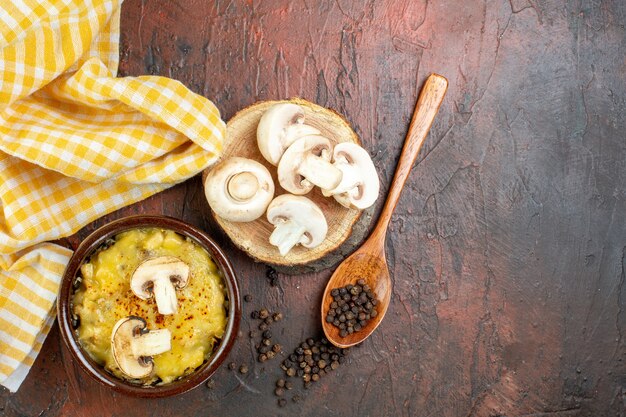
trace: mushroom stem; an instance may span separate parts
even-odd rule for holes
[[[344,158],[335,161],[333,165],[342,172],[341,180],[337,186],[330,189],[322,188],[322,194],[326,197],[338,194],[346,193],[352,191],[362,183],[362,177],[359,171]]]
[[[303,226],[292,220],[287,220],[277,223],[274,230],[270,237],[270,243],[275,246],[277,246],[281,255],[285,256],[296,244],[300,243],[306,231],[306,227]]]
[[[168,276],[160,276],[155,278],[153,291],[159,313],[163,315],[169,315],[177,313],[177,299],[175,286],[173,285]]]
[[[257,192],[259,188],[259,182],[256,176],[250,172],[246,171],[234,175],[229,179],[227,187],[228,189],[228,193],[235,201],[246,201],[252,198]]]
[[[317,156],[312,153],[307,154],[303,159],[301,164],[298,169],[297,173],[305,178],[302,182],[307,181],[323,189],[333,189],[338,186],[342,178],[342,172],[330,163],[325,155],[326,151],[323,151],[321,156]]]
[[[131,350],[134,357],[145,357],[157,355],[169,351],[171,348],[171,332],[167,329],[159,329],[157,330],[151,330],[146,333],[144,333],[139,337],[133,338],[132,341]]]

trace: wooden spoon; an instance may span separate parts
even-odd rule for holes
[[[388,195],[387,200],[375,228],[365,243],[349,257],[340,264],[331,277],[324,291],[321,308],[322,327],[328,340],[338,347],[345,348],[361,343],[378,327],[386,312],[390,302],[392,286],[385,255],[385,241],[387,228],[403,187],[445,95],[448,83],[445,77],[432,73],[426,81],[420,93],[409,129]],[[374,291],[379,302],[376,317],[371,319],[364,328],[345,337],[340,337],[338,328],[325,320],[332,301],[331,290],[355,283],[359,279],[363,279]]]

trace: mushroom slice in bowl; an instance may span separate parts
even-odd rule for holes
[[[348,208],[353,208],[362,210],[372,206],[378,197],[379,191],[379,179],[373,163],[367,151],[358,145],[353,143],[341,143],[334,146],[333,157],[333,166],[342,171],[342,177],[340,183],[334,188],[330,189],[322,187],[322,192],[324,196],[333,196],[339,203]]]
[[[114,360],[122,372],[130,378],[139,379],[148,376],[152,373],[154,366],[152,359],[153,356],[169,351],[171,348],[171,334],[168,329],[148,330],[147,325],[145,320],[139,317],[129,316],[118,321],[113,328],[111,336],[111,349]]]
[[[177,257],[169,256],[163,256],[149,259],[140,264],[135,270],[131,278],[131,289],[136,296],[142,299],[148,299],[154,294],[159,314],[168,315],[175,314],[178,308],[176,290],[183,288],[187,285],[189,277],[189,266]]]
[[[319,130],[311,126],[304,123],[305,117],[304,109],[299,105],[292,103],[280,103],[274,105],[264,112],[259,122],[257,129],[257,141],[259,149],[264,158],[273,165],[277,165],[286,149],[295,141],[303,136],[320,134]]]
[[[205,195],[210,206],[217,215],[226,220],[236,222],[246,222],[255,220],[262,216],[273,197],[275,188],[270,172],[260,163],[250,159],[238,157],[231,157],[221,162],[210,170],[204,182]]]
[[[307,193],[315,186],[325,189],[334,189],[341,182],[342,172],[330,163],[332,152],[332,145],[329,139],[320,135],[309,135],[301,138],[294,142],[284,153],[278,165],[278,179],[281,186],[287,191],[296,195],[302,195]]]
[[[281,255],[285,256],[295,245],[300,244],[307,248],[313,248],[322,243],[326,236],[328,230],[328,226],[324,215],[320,208],[312,201],[305,197],[288,194],[277,196],[270,204],[267,211],[267,220],[276,227],[270,237],[270,243],[278,248]]]

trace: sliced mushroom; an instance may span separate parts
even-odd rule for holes
[[[298,195],[307,194],[315,185],[325,189],[333,189],[339,185],[343,173],[331,164],[332,146],[330,140],[320,135],[309,135],[301,138],[294,142],[284,153],[278,166],[278,179],[280,184],[286,191]]]
[[[238,157],[232,157],[221,162],[209,171],[204,183],[206,197],[209,204],[216,214],[226,220],[236,222],[245,222],[252,221],[262,216],[274,195],[274,184],[270,173],[265,166],[254,160]]]
[[[309,125],[304,124],[305,116],[304,109],[299,105],[292,103],[279,103],[271,107],[262,115],[257,128],[257,140],[259,149],[265,159],[273,165],[277,165],[285,150],[295,141],[301,137],[308,135],[320,134],[319,130]]]
[[[378,197],[379,189],[379,179],[373,163],[367,151],[358,145],[353,143],[339,143],[335,146],[333,154],[333,165],[342,172],[342,178],[340,183],[336,187],[331,189],[327,188],[322,190],[323,195],[328,196],[332,195],[339,203],[348,208],[363,209],[367,208],[374,204]]]
[[[111,336],[111,348],[113,357],[120,370],[126,375],[131,378],[142,378],[151,374],[154,366],[152,359],[153,356],[169,351],[171,348],[171,334],[168,329],[148,330],[145,320],[139,317],[129,316],[118,321],[113,328]]]
[[[142,299],[148,299],[154,294],[159,314],[168,315],[177,313],[177,302],[176,289],[184,288],[187,285],[189,276],[189,266],[184,262],[178,258],[171,256],[160,256],[162,257],[152,258],[145,261],[138,266],[131,277],[131,289],[136,296]]]
[[[305,197],[286,194],[276,197],[270,204],[267,211],[267,220],[276,227],[270,237],[270,243],[278,248],[281,255],[285,256],[295,245],[300,244],[307,248],[313,248],[319,245],[323,241],[327,234],[328,226],[323,213],[319,207],[312,201]]]

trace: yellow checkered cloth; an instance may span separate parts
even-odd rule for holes
[[[225,126],[216,107],[208,100],[193,93],[177,81],[155,76],[116,78],[118,59],[120,0],[11,0],[0,2],[0,383],[13,391],[17,390],[33,363],[51,326],[58,284],[72,251],[46,241],[70,235],[97,218],[163,190],[196,174],[214,162],[221,150]]]

